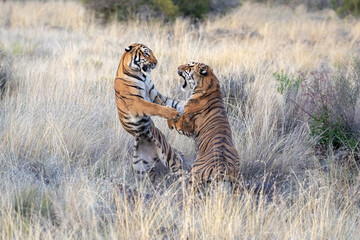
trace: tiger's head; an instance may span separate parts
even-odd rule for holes
[[[201,91],[205,92],[206,91],[214,88],[218,89],[219,87],[219,83],[212,70],[209,66],[203,63],[194,62],[190,62],[190,63],[185,64],[178,67],[178,74],[183,78],[184,82],[181,87],[181,88],[184,92],[187,86],[188,87],[194,92],[197,91]]]
[[[150,74],[151,70],[155,68],[157,64],[157,60],[154,55],[151,49],[150,49],[146,46],[144,44],[134,43],[136,44],[132,44],[126,48],[125,49],[123,56],[124,61],[131,70],[136,71],[140,71],[146,74]]]

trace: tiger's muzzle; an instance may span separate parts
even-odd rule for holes
[[[155,63],[149,63],[147,64],[143,64],[142,69],[145,73],[146,72],[150,71],[150,69],[154,69],[155,68],[157,64]]]

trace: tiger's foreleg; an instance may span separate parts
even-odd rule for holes
[[[136,103],[130,104],[128,106],[128,110],[134,115],[145,115],[156,116],[160,116],[166,119],[177,120],[179,117],[179,112],[176,110],[172,108],[167,106],[163,106],[153,103],[152,103],[140,98],[136,100]]]
[[[194,131],[194,122],[189,119],[191,119],[191,115],[187,114],[184,114],[176,121],[169,120],[167,121],[169,129],[174,129],[174,128],[181,134],[189,136],[193,135]]]
[[[186,103],[185,101],[181,101],[170,98],[165,96],[158,92],[157,91],[157,95],[154,98],[153,102],[164,106],[168,106],[173,108],[180,112],[182,115],[184,111],[185,102]]]

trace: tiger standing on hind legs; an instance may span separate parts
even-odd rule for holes
[[[160,116],[172,121],[177,120],[183,111],[183,104],[176,100],[171,99],[162,95],[155,89],[154,84],[149,77],[151,70],[157,66],[157,61],[151,49],[142,44],[135,43],[127,47],[121,58],[117,72],[114,86],[119,119],[122,125],[126,131],[135,137],[132,163],[133,169],[138,176],[143,177],[148,173],[152,181],[154,171],[155,163],[159,161],[170,170],[173,175],[182,173],[183,155],[169,145],[164,136],[151,120],[150,116]]]
[[[184,114],[176,121],[168,121],[168,125],[170,129],[175,128],[179,133],[195,139],[197,155],[196,159],[191,169],[189,183],[195,186],[203,185],[210,182],[228,182],[234,186],[236,190],[241,190],[241,186],[239,182],[240,164],[238,153],[234,147],[230,125],[227,116],[221,94],[219,81],[218,80],[210,67],[202,63],[196,63],[192,62],[178,67],[178,73],[184,81],[181,88],[184,89],[188,86],[192,92],[184,107]]]

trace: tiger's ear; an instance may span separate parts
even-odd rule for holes
[[[132,46],[129,46],[126,48],[125,49],[126,52],[130,52],[132,48]]]
[[[206,76],[207,75],[207,71],[203,69],[201,69],[200,72],[201,75]]]

